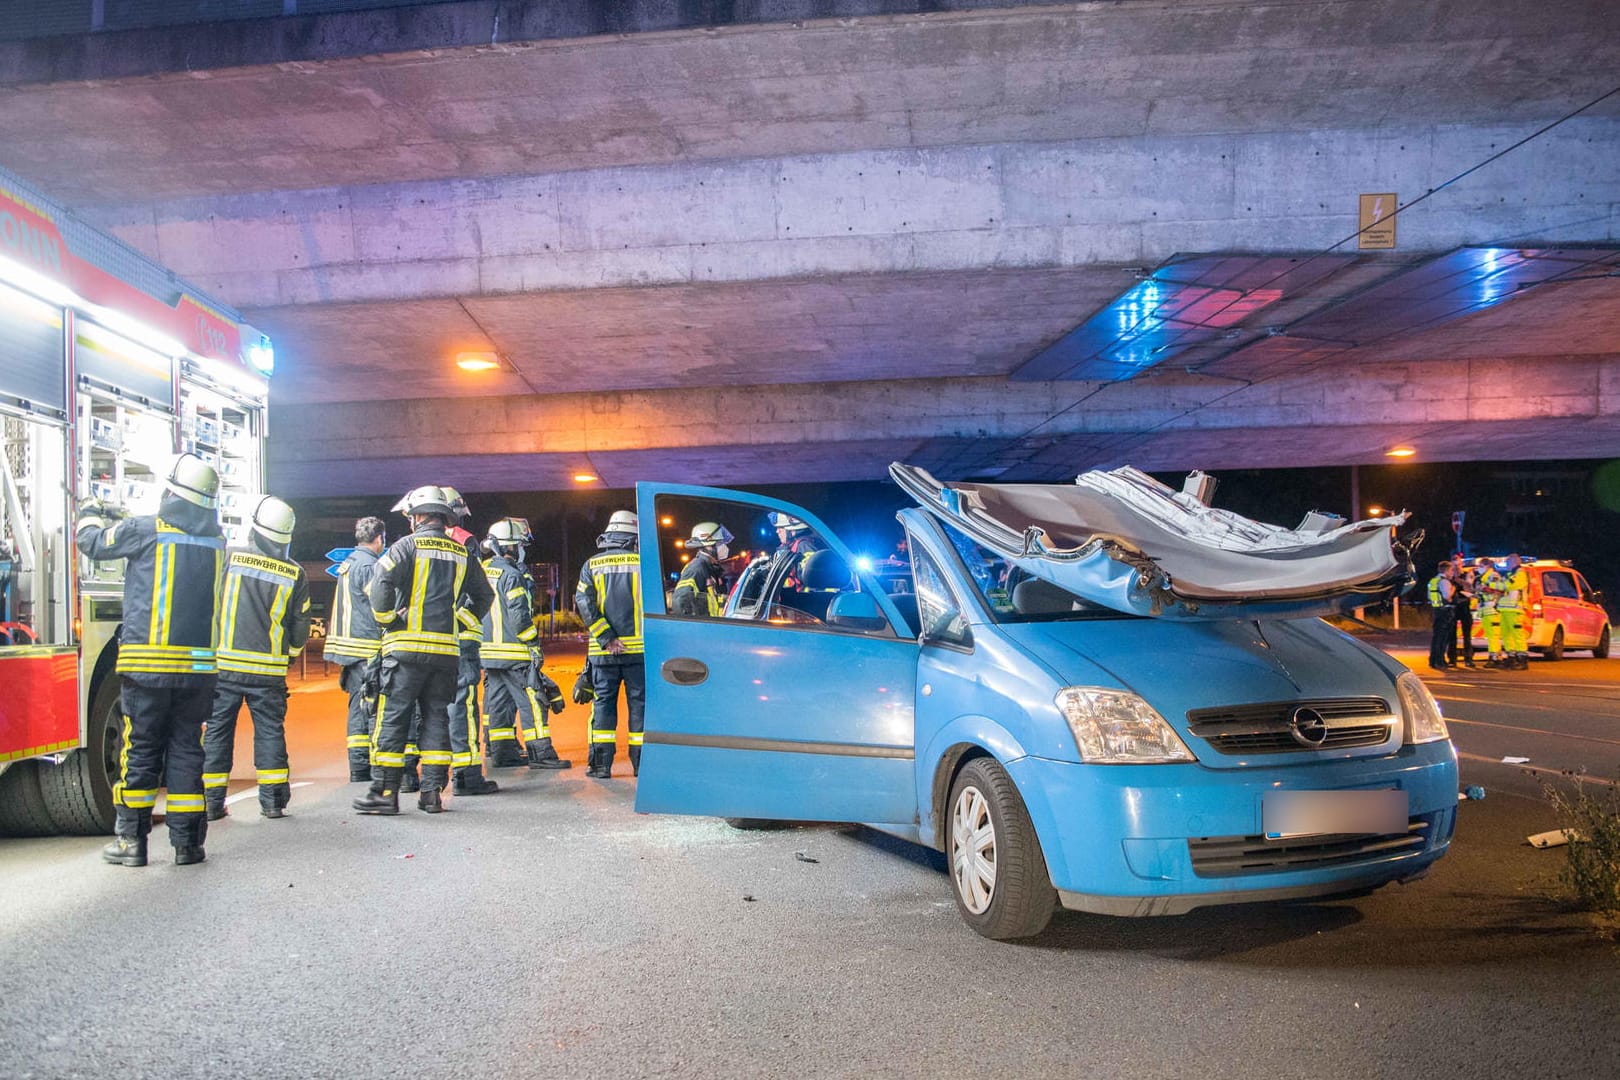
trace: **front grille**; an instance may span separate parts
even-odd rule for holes
[[[1398,720],[1385,700],[1375,697],[1284,701],[1192,710],[1186,714],[1192,734],[1206,740],[1217,752],[1228,755],[1244,755],[1338,750],[1383,744],[1390,736],[1391,730]],[[1324,740],[1317,746],[1304,746],[1293,736],[1292,717],[1302,707],[1318,712],[1327,728]]]
[[[1191,838],[1188,842],[1193,870],[1199,877],[1226,877],[1251,874],[1315,869],[1365,861],[1381,860],[1423,851],[1428,843],[1430,822],[1423,818],[1412,818],[1405,833],[1383,835],[1315,836],[1270,841],[1264,835]]]

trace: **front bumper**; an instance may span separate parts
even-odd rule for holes
[[[1026,756],[1005,765],[1028,807],[1053,882],[1065,907],[1119,915],[1175,914],[1214,904],[1293,899],[1366,891],[1392,881],[1418,878],[1448,849],[1455,822],[1458,783],[1455,750],[1448,741],[1401,748],[1391,756],[1236,770],[1211,770],[1198,765],[1096,766]],[[1409,833],[1386,837],[1330,837],[1269,841],[1262,834],[1262,799],[1266,792],[1394,788],[1408,793]]]

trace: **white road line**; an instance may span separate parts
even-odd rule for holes
[[[1529,772],[1563,776],[1569,776],[1564,770],[1530,764],[1515,764],[1508,767],[1524,770]],[[1497,758],[1460,751],[1457,752],[1459,758],[1485,763],[1501,765],[1507,764]],[[1579,778],[1582,782],[1612,787],[1617,786],[1615,781],[1587,775]],[[1577,778],[1570,776],[1572,780]]]
[[[257,797],[257,785],[248,789],[227,797],[224,801],[224,805],[228,806],[246,799]],[[292,782],[289,788],[297,788],[313,785],[311,781]]]
[[[1546,730],[1488,721],[1464,719],[1447,715],[1445,719],[1448,724],[1460,724],[1487,727],[1538,735],[1544,735],[1567,739],[1600,743],[1606,745],[1620,746],[1620,740]]]

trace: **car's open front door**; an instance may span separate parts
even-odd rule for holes
[[[638,485],[647,668],[646,727],[636,805],[638,811],[772,819],[910,824],[915,818],[913,708],[917,645],[892,603],[870,576],[851,573],[855,557],[813,517],[791,504],[719,489],[643,484]],[[697,523],[710,521],[725,525],[737,538],[726,570],[757,584],[749,604],[731,604],[720,618],[671,615],[666,598],[689,557],[683,543]],[[796,523],[780,542],[770,512],[789,515]]]

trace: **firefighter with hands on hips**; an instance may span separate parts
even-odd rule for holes
[[[225,798],[233,759],[237,718],[245,703],[253,723],[253,749],[261,816],[282,819],[291,794],[285,727],[288,700],[286,675],[291,657],[298,655],[308,640],[310,627],[309,584],[301,566],[287,558],[296,522],[294,510],[279,498],[265,495],[251,512],[248,547],[228,550],[217,631],[219,675],[204,741],[204,788],[207,817],[210,821],[226,817]]]
[[[645,675],[637,516],[634,512],[614,511],[604,532],[597,539],[598,552],[583,564],[575,595],[576,608],[589,634],[587,657],[593,688],[588,777],[610,779],[616,741],[618,689],[622,684],[628,709],[629,753],[633,769],[638,775],[643,735],[645,697]]]
[[[166,820],[177,866],[204,862],[207,824],[203,791],[203,727],[213,702],[216,680],[215,615],[226,550],[217,519],[218,473],[197,455],[182,453],[167,476],[157,514],[117,520],[114,513],[96,501],[84,506],[75,524],[75,544],[82,553],[93,560],[125,559],[122,636],[115,670],[119,676],[124,727],[118,779],[113,788],[115,838],[101,853],[108,863],[136,867],[147,864],[147,840],[159,787],[167,787]]]
[[[370,747],[377,692],[376,682],[382,633],[372,613],[366,591],[386,542],[386,525],[381,519],[370,515],[356,521],[354,532],[357,545],[338,568],[328,636],[324,645],[323,659],[340,666],[339,686],[348,694],[347,741],[350,783],[371,780]]]
[[[1518,554],[1509,554],[1506,560],[1502,577],[1502,590],[1497,605],[1502,627],[1504,659],[1503,667],[1515,670],[1528,670],[1527,632],[1524,609],[1528,599],[1529,579]]]
[[[362,814],[397,815],[408,728],[413,711],[420,707],[422,772],[418,807],[429,813],[443,812],[442,796],[452,761],[447,718],[455,695],[460,652],[457,638],[467,613],[481,620],[492,599],[486,579],[464,544],[447,535],[453,513],[448,495],[436,484],[413,489],[401,503],[412,524],[412,533],[395,542],[379,560],[368,594],[374,615],[385,632],[381,648],[381,682],[374,739],[373,778],[368,792],[352,804]]]
[[[550,712],[561,713],[564,703],[560,689],[541,673],[543,659],[533,615],[533,580],[525,567],[525,544],[533,540],[527,521],[509,517],[493,523],[486,539],[492,557],[483,568],[495,598],[483,621],[480,657],[487,681],[485,700],[491,739],[515,744],[516,728],[521,722],[526,754],[519,762],[533,769],[560,770],[572,767],[571,760],[561,759],[553,747],[549,721]]]
[[[1502,651],[1502,624],[1498,606],[1504,587],[1504,579],[1495,565],[1487,557],[1479,557],[1475,564],[1474,587],[1478,606],[1477,613],[1487,645],[1487,659],[1483,665],[1487,668],[1500,668],[1505,666]]]
[[[481,677],[480,650],[483,623],[464,609],[458,612],[458,662],[456,692],[448,717],[452,763],[452,791],[458,795],[482,795],[498,792],[498,785],[484,776],[482,751],[479,736],[480,711],[478,689]],[[470,510],[461,494],[454,487],[444,486],[455,521],[446,534],[466,547],[474,569],[483,573],[477,537],[462,525],[470,516]]]
[[[722,564],[729,556],[729,545],[735,537],[723,525],[713,522],[704,522],[695,526],[685,545],[692,556],[682,571],[673,592],[672,611],[676,615],[720,617],[725,600],[725,574]]]

